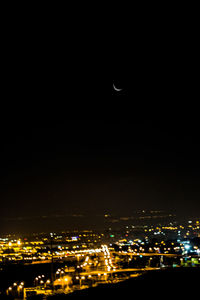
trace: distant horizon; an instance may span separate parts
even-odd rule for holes
[[[127,215],[123,214],[123,215],[107,212],[103,214],[92,214],[88,213],[80,214],[64,214],[60,215],[56,214],[47,216],[38,216],[6,218],[6,216],[3,221],[5,225],[4,229],[1,225],[0,235],[17,234],[24,234],[22,235],[45,232],[55,232],[79,230],[106,230],[110,227],[115,230],[116,229],[121,229],[127,225],[133,225],[137,226],[138,224],[142,225],[151,224],[159,224],[166,223],[169,218],[174,222],[186,222],[190,220],[195,220],[200,219],[200,214],[192,215],[182,215],[174,211],[158,210],[135,210],[134,213]],[[150,219],[149,220],[150,215],[155,216]],[[0,220],[2,222],[3,217]],[[9,226],[10,230],[7,229]]]

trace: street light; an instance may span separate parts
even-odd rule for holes
[[[10,292],[11,294],[12,288],[13,287],[10,287],[6,290],[6,294],[9,295]]]
[[[17,290],[19,297],[23,289],[23,285],[20,284],[17,289]]]
[[[86,276],[81,276],[79,279],[80,283],[80,287],[81,289],[82,281],[83,279],[84,281],[85,277]]]
[[[68,278],[65,278],[64,280],[67,284],[67,290],[69,288],[68,283]]]

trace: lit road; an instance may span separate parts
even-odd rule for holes
[[[111,254],[123,255],[128,256],[126,255],[132,256],[136,256],[134,257],[141,256],[149,256],[147,257],[155,256],[159,256],[174,257],[178,257],[182,256],[181,254],[177,254],[161,253],[138,253],[124,252],[120,252],[110,251]]]
[[[81,276],[94,275],[100,275],[98,274],[104,275],[106,274],[107,275],[111,274],[125,272],[123,273],[130,272],[142,272],[147,271],[158,270],[161,268],[157,268],[148,267],[144,268],[132,268],[122,269],[118,269],[110,271],[97,271],[99,270],[87,272],[83,272],[80,274]]]

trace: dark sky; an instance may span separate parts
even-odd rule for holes
[[[19,229],[23,231],[23,226],[19,224],[19,218],[27,218],[30,230],[42,230],[32,218],[44,216],[79,214],[97,215],[109,212],[120,215],[131,215],[132,211],[139,209],[160,209],[173,210],[183,215],[198,215],[200,210],[199,199],[200,195],[199,180],[200,173],[199,112],[198,108],[199,90],[199,62],[196,38],[187,32],[171,35],[167,32],[160,31],[152,35],[147,29],[141,34],[137,30],[130,41],[122,40],[120,45],[112,40],[110,46],[98,38],[87,43],[84,36],[72,47],[72,40],[66,44],[57,36],[47,31],[43,34],[34,27],[17,33],[13,27],[10,31],[9,42],[4,44],[2,90],[3,100],[1,105],[0,172],[0,187],[1,206],[0,215],[2,232],[12,232]],[[120,93],[114,92],[112,86],[113,82],[124,89]]]

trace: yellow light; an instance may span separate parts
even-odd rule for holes
[[[64,279],[67,283],[68,279],[67,278]]]

